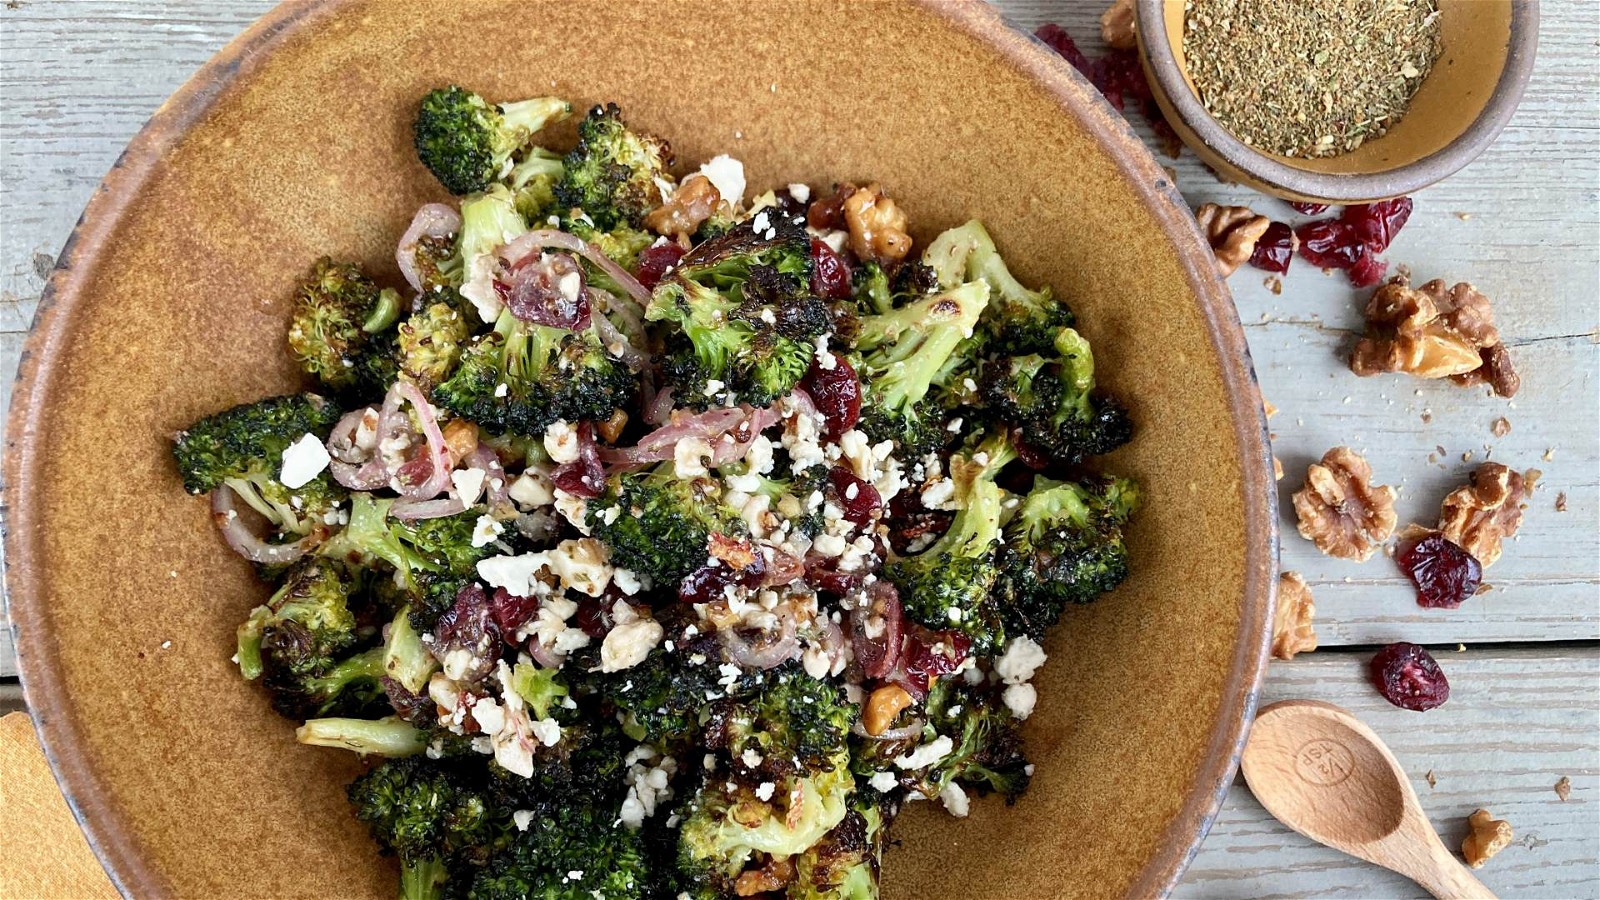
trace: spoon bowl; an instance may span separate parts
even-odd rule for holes
[[[1429,822],[1402,767],[1379,736],[1342,708],[1318,701],[1291,700],[1271,704],[1259,712],[1241,760],[1241,770],[1252,792],[1267,811],[1298,833],[1340,851],[1407,876],[1440,899],[1489,898],[1495,896],[1451,855]]]

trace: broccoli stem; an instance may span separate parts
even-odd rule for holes
[[[307,689],[329,701],[336,699],[346,686],[364,679],[377,683],[385,674],[383,648],[374,648],[344,660],[338,663],[321,675],[307,680]]]
[[[426,686],[430,677],[437,667],[437,662],[429,650],[425,647],[417,630],[412,626],[410,616],[411,608],[409,604],[401,609],[391,624],[382,655],[382,673],[392,678],[412,694],[420,694]]]
[[[878,374],[873,377],[873,386],[881,402],[890,409],[901,410],[922,400],[935,378],[961,342],[970,336],[988,299],[988,286],[982,282],[972,282],[881,315],[862,317],[856,347],[866,354],[867,365]]]
[[[308,720],[295,731],[298,743],[316,746],[343,748],[364,755],[372,754],[387,757],[402,757],[415,755],[426,748],[426,740],[424,734],[399,718],[392,716],[374,720],[346,718],[325,718]]]
[[[420,859],[403,860],[399,890],[399,900],[441,900],[448,872],[443,860],[436,855]]]
[[[392,288],[384,288],[379,293],[377,302],[369,315],[362,325],[362,330],[369,334],[377,333],[386,330],[395,324],[403,309],[400,293]]]
[[[552,97],[543,97],[527,100],[503,103],[498,106],[501,113],[503,126],[506,130],[521,132],[519,144],[551,123],[560,121],[570,116],[571,106],[567,101]]]
[[[263,675],[264,667],[261,651],[265,621],[271,614],[269,607],[262,605],[253,610],[250,616],[237,630],[237,649],[236,660],[243,677],[248,680],[255,680]]]

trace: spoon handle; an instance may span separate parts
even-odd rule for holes
[[[1413,871],[1403,872],[1439,900],[1496,900],[1496,895],[1476,878],[1467,867],[1456,860],[1443,845],[1437,844],[1427,860],[1417,860]]]

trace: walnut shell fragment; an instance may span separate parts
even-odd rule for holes
[[[1366,308],[1367,334],[1356,345],[1348,362],[1353,373],[1363,376],[1395,371],[1429,379],[1449,377],[1460,384],[1489,383],[1500,396],[1511,397],[1521,384],[1500,337],[1488,299],[1467,282],[1446,289],[1442,280],[1433,280],[1413,290],[1403,276],[1394,278],[1375,291]]]
[[[1470,815],[1468,821],[1470,831],[1462,845],[1462,854],[1468,865],[1475,869],[1483,866],[1486,861],[1510,844],[1514,837],[1513,830],[1509,823],[1503,820],[1495,820],[1487,810],[1480,808]]]
[[[1308,586],[1298,573],[1284,571],[1279,578],[1271,647],[1271,653],[1274,658],[1291,661],[1297,653],[1314,651],[1318,644],[1313,624],[1315,609],[1313,598]]]
[[[1450,492],[1442,503],[1439,530],[1450,540],[1468,551],[1486,568],[1500,558],[1503,540],[1515,536],[1536,479],[1531,472],[1519,473],[1500,463],[1489,462],[1479,465],[1471,474],[1469,484]]]
[[[1219,274],[1225,278],[1251,257],[1257,243],[1272,222],[1245,206],[1224,206],[1208,203],[1196,210],[1196,221],[1213,249]]]
[[[1394,507],[1396,493],[1392,487],[1371,484],[1371,470],[1364,458],[1346,446],[1328,450],[1320,462],[1309,465],[1305,486],[1292,497],[1299,521],[1298,530],[1302,536],[1314,542],[1320,551],[1329,556],[1355,561],[1365,561],[1394,531],[1397,519]]]

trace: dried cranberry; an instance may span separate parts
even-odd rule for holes
[[[822,419],[823,436],[830,442],[837,442],[844,433],[852,428],[860,418],[861,388],[857,374],[849,362],[841,356],[834,355],[832,368],[823,368],[815,359],[799,386],[811,399]]]
[[[864,580],[866,571],[846,572],[839,569],[839,559],[812,552],[807,554],[804,560],[805,578],[808,583],[817,589],[842,596],[859,588]]]
[[[1292,229],[1286,223],[1272,222],[1258,240],[1249,262],[1253,267],[1280,274],[1286,273],[1290,266],[1298,241]]]
[[[1415,644],[1403,642],[1386,645],[1376,654],[1371,663],[1371,677],[1379,692],[1392,704],[1408,710],[1423,711],[1438,707],[1449,699],[1449,683],[1437,663],[1425,649]]]
[[[459,591],[451,608],[441,615],[434,628],[434,632],[443,651],[465,650],[470,660],[459,682],[467,683],[479,680],[491,672],[499,655],[496,650],[500,641],[500,631],[491,614],[489,598],[485,590],[476,583],[470,583]]]
[[[680,601],[687,603],[706,603],[723,599],[726,588],[731,586],[758,587],[764,579],[766,568],[764,559],[758,552],[747,567],[736,569],[719,561],[714,564],[709,563],[691,572],[680,581],[678,595]]]
[[[810,253],[813,265],[810,287],[813,293],[826,299],[842,300],[851,296],[851,273],[849,265],[823,241],[814,237],[810,241]]]
[[[1300,242],[1299,253],[1313,264],[1323,268],[1348,269],[1360,261],[1368,252],[1367,247],[1351,227],[1343,221],[1330,219],[1311,222],[1299,227],[1294,231]]]
[[[1415,541],[1402,544],[1395,556],[1395,560],[1416,586],[1419,605],[1426,608],[1455,608],[1478,591],[1482,578],[1482,565],[1471,553],[1436,531]]]
[[[928,509],[922,504],[919,490],[902,490],[890,501],[888,518],[884,521],[889,530],[889,543],[897,553],[904,554],[910,552],[910,545],[927,534],[942,534],[948,529],[953,518],[953,513]]]
[[[584,285],[583,273],[576,260],[567,253],[548,253],[529,257],[532,261],[519,266],[513,274],[510,291],[505,300],[506,307],[515,317],[523,321],[576,331],[587,330],[591,320],[591,307]]]
[[[1144,107],[1144,101],[1153,98],[1138,52],[1131,49],[1113,49],[1095,62],[1091,79],[1114,108],[1123,111],[1127,100],[1136,100]]]
[[[879,580],[866,590],[866,605],[850,611],[851,638],[855,661],[867,678],[882,678],[889,674],[899,662],[902,648],[902,631],[903,613],[897,590],[890,582]]]
[[[1325,212],[1330,208],[1328,204],[1290,201],[1289,204],[1294,210],[1304,215],[1319,215]]]
[[[1347,206],[1343,212],[1340,220],[1349,225],[1359,239],[1374,253],[1382,253],[1405,225],[1413,209],[1413,200],[1403,196],[1366,205]]]
[[[845,201],[858,189],[854,184],[846,182],[836,185],[833,193],[825,197],[820,197],[811,203],[807,212],[807,224],[813,228],[824,230],[843,229],[846,225],[843,209]]]
[[[1070,35],[1057,24],[1048,23],[1039,27],[1034,33],[1035,37],[1044,42],[1087,77],[1092,75],[1091,63],[1078,47]]]
[[[934,679],[954,672],[970,653],[971,640],[967,635],[954,631],[931,632],[924,629],[915,629],[906,636],[898,673],[901,677],[889,676],[919,699],[925,696]]]
[[[594,598],[584,597],[578,601],[578,607],[573,620],[577,627],[594,640],[601,640],[606,636],[614,625],[611,615],[611,605]]]
[[[1356,287],[1368,287],[1376,284],[1384,279],[1388,268],[1388,263],[1378,257],[1373,252],[1368,252],[1348,270],[1347,275],[1352,285]]]
[[[504,588],[496,588],[490,599],[490,613],[496,625],[507,638],[521,626],[534,616],[539,606],[539,600],[535,597],[527,597],[512,594]]]
[[[604,485],[604,472],[594,438],[592,422],[582,421],[576,428],[578,439],[578,459],[555,468],[549,477],[554,486],[575,496],[590,498],[599,496]]]
[[[860,478],[847,468],[836,466],[829,470],[828,475],[833,500],[842,509],[844,518],[859,527],[864,527],[870,523],[875,514],[879,513],[883,506],[880,494],[871,484]]]
[[[675,267],[686,251],[676,242],[664,241],[651,246],[640,252],[634,276],[646,289],[653,289],[671,269]]]

